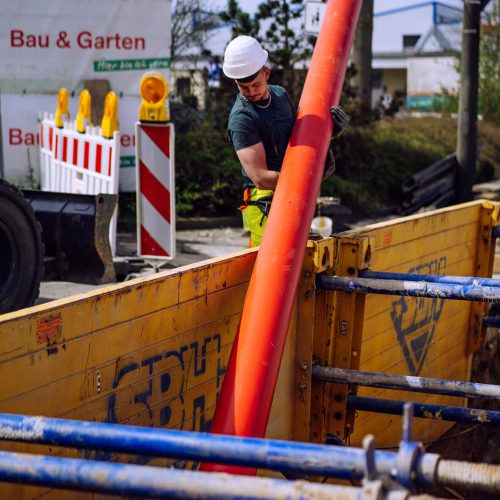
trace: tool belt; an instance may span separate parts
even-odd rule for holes
[[[246,188],[244,192],[244,196],[243,205],[238,208],[241,210],[243,210],[249,206],[257,206],[261,212],[262,216],[260,223],[261,227],[262,226],[264,218],[269,216],[269,214],[273,197],[272,195],[264,196],[256,200],[250,200],[250,189]]]
[[[266,196],[254,201],[248,200],[250,201],[244,201],[245,206],[257,206],[260,210],[264,216],[268,217],[269,215],[270,210],[273,197],[274,196]]]

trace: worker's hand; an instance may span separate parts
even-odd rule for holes
[[[333,118],[334,124],[333,133],[332,138],[338,138],[342,134],[347,127],[350,121],[350,118],[340,106],[333,106],[330,110]]]

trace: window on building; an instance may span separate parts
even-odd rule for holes
[[[376,89],[382,88],[383,73],[382,69],[372,69],[371,77],[372,81],[372,86],[375,90]]]
[[[191,95],[191,79],[186,77],[182,77],[177,79],[176,84],[176,90],[177,96],[182,97],[187,97]]]
[[[410,50],[414,48],[418,42],[420,35],[403,35],[403,49],[406,50]]]

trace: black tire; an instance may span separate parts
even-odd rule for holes
[[[39,287],[43,272],[43,246],[40,226],[36,219],[31,206],[24,198],[21,192],[6,182],[0,179],[0,314],[33,305],[39,293]]]

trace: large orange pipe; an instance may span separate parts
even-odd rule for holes
[[[238,334],[233,347],[211,428],[212,433],[264,438],[302,265],[311,222],[313,217],[328,147],[332,133],[333,123],[329,107],[338,104],[362,0],[329,0],[321,31],[317,41],[299,105],[297,118],[285,156],[266,229],[251,278],[244,306]],[[253,469],[203,463],[202,470],[221,471],[243,474],[255,474]]]

